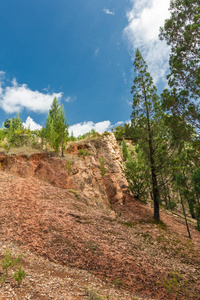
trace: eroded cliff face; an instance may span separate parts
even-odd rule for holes
[[[64,158],[58,157],[44,153],[36,153],[29,155],[14,155],[8,156],[2,153],[0,156],[1,169],[14,175],[19,175],[23,177],[35,177],[41,180],[49,182],[54,186],[70,190],[85,203],[89,205],[105,209],[110,207],[110,203],[118,202],[122,204],[123,202],[123,191],[127,189],[127,182],[123,175],[123,170],[122,159],[118,145],[114,136],[114,134],[108,134],[91,140],[74,142],[69,145]],[[102,174],[101,165],[100,161],[104,159],[105,175]]]

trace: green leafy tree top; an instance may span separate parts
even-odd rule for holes
[[[160,29],[160,38],[166,40],[167,44],[171,46],[170,65],[170,69],[171,73],[168,77],[170,86],[176,86],[178,85],[181,89],[184,88],[189,91],[195,96],[200,96],[200,67],[199,63],[200,57],[200,5],[199,1],[195,0],[172,0],[170,4],[170,10],[171,14],[170,18],[165,21],[164,27]]]
[[[167,40],[167,44],[171,46],[171,51],[169,63],[170,69],[170,73],[167,77],[169,86],[171,90],[165,90],[163,94],[163,101],[166,109],[170,109],[172,113],[178,114],[184,117],[187,121],[200,130],[200,104],[199,100],[200,96],[200,3],[196,0],[171,0],[170,7],[171,17],[166,20],[163,28],[160,28],[160,40]]]

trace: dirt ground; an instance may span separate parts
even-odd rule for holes
[[[101,299],[96,296],[101,295],[103,299],[200,299],[200,234],[190,222],[192,241],[188,238],[184,220],[161,209],[161,223],[154,222],[152,208],[140,203],[128,194],[124,193],[124,205],[117,203],[111,203],[109,210],[89,205],[81,195],[80,190],[78,195],[69,189],[58,187],[33,176],[25,177],[5,171],[0,171],[0,196],[1,200],[0,219],[0,252],[1,258],[8,248],[15,258],[18,254],[23,253],[22,266],[27,274],[20,287],[16,287],[11,275],[0,290],[0,299]],[[92,298],[92,293],[97,297]]]

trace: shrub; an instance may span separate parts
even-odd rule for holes
[[[173,200],[169,200],[167,204],[167,208],[171,210],[173,210],[177,207],[177,203]]]
[[[19,263],[22,258],[22,255],[18,255],[18,257],[16,258],[12,258],[12,255],[7,249],[5,255],[4,253],[4,258],[1,259],[1,266],[4,272],[0,279],[1,287],[4,284],[8,276],[8,271],[14,267]],[[18,286],[21,284],[22,280],[26,277],[26,273],[22,270],[21,265],[18,269],[18,271],[14,273],[14,279],[18,282]]]
[[[68,173],[69,176],[72,171],[72,167],[71,169],[72,162],[68,160],[66,164],[66,168]]]
[[[88,296],[89,300],[103,300],[102,296],[99,295],[97,291],[96,293],[96,291],[91,289],[90,291],[88,287],[86,287],[85,290],[86,295]]]
[[[122,144],[122,148],[123,156],[124,161],[126,161],[129,155],[126,143],[125,139],[123,138]]]
[[[86,156],[91,154],[88,150],[80,149],[79,150],[79,155],[82,156]]]
[[[18,272],[17,270],[13,275],[14,279],[17,281],[18,285],[19,287],[22,281],[26,276],[26,273],[25,272],[21,267],[20,265],[18,268]]]
[[[100,161],[100,168],[101,174],[103,177],[106,173],[106,170],[104,164],[104,158],[101,158]]]

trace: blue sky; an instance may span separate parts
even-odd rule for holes
[[[158,40],[159,27],[163,25],[165,20],[169,15],[168,9],[169,5],[169,0],[162,1],[158,0],[76,0],[72,1],[66,0],[13,0],[6,1],[0,0],[1,7],[0,18],[0,123],[14,116],[19,112],[22,120],[33,129],[44,123],[53,98],[56,96],[64,107],[67,120],[75,135],[82,134],[94,128],[98,131],[108,130],[114,125],[128,120],[132,111],[131,106],[132,97],[130,93],[134,74],[132,65],[136,48],[139,48],[148,64],[151,73],[157,85],[160,89],[166,84],[165,77],[168,67],[169,49],[164,42]]]

